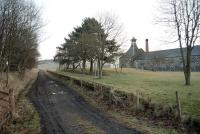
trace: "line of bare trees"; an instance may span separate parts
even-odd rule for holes
[[[26,0],[0,0],[0,72],[7,72],[7,77],[10,70],[14,71],[18,71],[21,77],[22,76],[23,78],[24,73],[27,68],[29,69],[35,66],[37,61],[37,58],[39,55],[37,48],[38,46],[38,34],[39,30],[41,27],[40,15],[40,11],[35,5],[32,1]]]

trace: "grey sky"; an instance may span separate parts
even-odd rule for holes
[[[139,48],[144,48],[145,44],[145,39],[148,38],[149,42],[150,51],[169,48],[169,45],[166,45],[164,42],[167,38],[164,33],[166,32],[163,27],[155,24],[155,15],[157,14],[158,0],[35,0],[40,7],[42,7],[42,16],[43,20],[46,25],[42,31],[42,38],[40,43],[39,50],[41,54],[41,59],[52,59],[56,51],[56,47],[62,43],[64,38],[73,30],[73,27],[80,25],[85,17],[95,17],[98,13],[107,12],[111,12],[119,17],[120,21],[124,24],[124,31],[126,35],[127,40],[130,40],[133,36],[137,39],[137,43]],[[124,51],[130,46],[130,41],[127,41],[122,47]],[[171,45],[170,47],[175,47]]]

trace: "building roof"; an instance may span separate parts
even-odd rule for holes
[[[152,59],[156,57],[160,57],[161,56],[165,58],[172,58],[181,57],[180,48],[170,49],[164,50],[154,51],[148,52],[144,52],[142,49],[138,49],[137,46],[135,46],[131,45],[131,46],[125,54],[121,57],[120,56],[120,60],[122,58],[133,58],[133,60],[137,60]],[[195,45],[192,51],[192,56],[198,55],[199,57],[200,55],[200,45],[197,45],[196,47]],[[185,55],[186,53],[186,48],[183,49],[184,53]],[[135,51],[133,56],[133,50]],[[134,49],[132,48],[135,47]]]
[[[160,56],[167,58],[172,58],[181,57],[180,48],[176,48],[174,49],[162,50],[158,51],[146,52],[142,55],[143,56],[138,59],[145,59],[143,58],[150,59],[151,59],[155,57]],[[192,56],[199,55],[200,57],[200,47],[198,44],[196,47],[195,45],[192,51]],[[186,48],[183,48],[183,51],[185,55],[186,53]]]
[[[122,54],[124,55],[119,58],[132,57],[133,55],[133,45],[129,46],[131,47],[126,51],[126,53]]]

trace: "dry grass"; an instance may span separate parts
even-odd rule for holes
[[[20,101],[15,102],[17,103],[17,115],[19,115],[20,116],[16,119],[18,120],[19,119],[23,122],[24,122],[23,119],[25,119],[31,116],[31,118],[30,122],[28,122],[31,126],[33,123],[33,127],[31,128],[38,128],[39,116],[35,111],[33,107],[29,101],[25,98],[25,96],[28,90],[27,89],[31,87],[26,87],[31,85],[31,82],[36,79],[38,70],[37,69],[33,69],[31,70],[27,70],[23,80],[19,78],[17,73],[15,72],[11,72],[9,75],[9,82],[8,87],[5,87],[6,82],[5,81],[6,77],[5,74],[1,74],[0,77],[1,78],[0,83],[0,90],[2,90],[8,92],[9,89],[14,89],[15,98]],[[15,130],[16,132],[16,129],[19,124],[12,124],[10,121],[8,126],[13,126],[11,127],[13,128],[9,127],[10,131]],[[7,106],[7,110],[5,107],[4,109],[0,109],[0,111],[4,111],[0,113],[2,114],[7,113],[8,108]],[[1,106],[6,104],[8,106],[8,105],[6,102],[0,101],[0,104]],[[22,128],[27,126],[21,126],[21,128]],[[25,112],[27,113],[22,115],[22,113],[25,113]],[[10,133],[14,133],[12,132],[8,132],[8,134]],[[0,116],[2,116],[1,114]],[[25,123],[27,123],[26,121]],[[22,123],[21,125],[23,125]],[[32,116],[33,115],[35,116]],[[37,125],[34,125],[35,124]]]
[[[18,117],[9,122],[6,128],[8,134],[40,134],[41,132],[40,119],[39,114],[36,110],[33,105],[26,96],[29,90],[34,82],[35,78],[34,80],[31,80],[26,86],[19,94],[17,98],[17,103],[16,108],[17,106],[17,111]]]
[[[11,72],[9,75],[9,80],[8,87],[5,87],[6,83],[6,74],[4,73],[0,74],[0,90],[3,91],[9,92],[9,89],[14,89],[14,93],[16,98],[17,98],[18,94],[23,90],[30,80],[32,80],[36,78],[37,74],[37,69],[32,69],[34,70],[27,70],[25,75],[24,78],[25,79],[20,79],[17,72]],[[0,116],[3,116],[5,114],[9,107],[7,106],[9,106],[7,102],[1,101],[0,100],[0,105],[3,106],[4,106],[4,108],[0,107],[1,108],[0,110],[1,112],[0,111]],[[4,97],[1,93],[0,96],[0,97]],[[8,100],[8,97],[3,98]]]
[[[29,81],[36,78],[38,70],[37,69],[33,69],[31,70],[27,70],[25,74],[24,79],[20,79],[19,76],[20,75],[16,72],[11,72],[9,75],[9,81],[8,86],[9,87],[5,88],[6,80],[6,75],[4,73],[0,75],[0,90],[7,91],[10,89],[14,89],[14,90],[16,97],[23,88],[24,90],[24,88]]]

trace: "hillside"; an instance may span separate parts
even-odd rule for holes
[[[52,60],[42,60],[38,61],[38,69],[45,70],[56,70],[58,67],[59,66],[58,63],[57,63]]]

